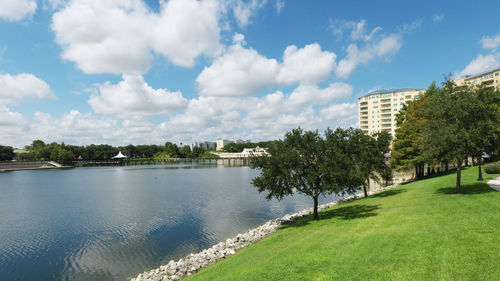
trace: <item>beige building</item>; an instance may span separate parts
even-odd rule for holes
[[[456,79],[455,80],[456,85],[460,86],[467,85],[482,85],[488,87],[495,87],[496,89],[500,89],[500,66],[495,68],[481,73],[470,75],[466,75]]]
[[[425,92],[425,90],[407,88],[405,89],[390,89],[374,91],[358,99],[358,110],[359,128],[368,134],[372,134],[376,132],[385,131],[391,133],[393,137],[395,136],[396,122],[396,115],[401,109],[403,105],[407,102],[417,98]]]

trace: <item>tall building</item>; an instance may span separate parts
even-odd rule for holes
[[[425,92],[424,90],[407,88],[403,89],[389,89],[373,91],[358,99],[358,112],[359,128],[368,134],[372,134],[376,132],[385,131],[391,133],[393,137],[395,136],[396,122],[396,115],[402,108],[403,104],[417,98]]]
[[[216,147],[216,151],[220,151],[223,150],[224,146],[232,141],[225,140],[221,138],[218,138],[217,140]]]
[[[467,85],[482,85],[488,87],[495,87],[496,89],[500,89],[500,66],[496,67],[487,71],[470,75],[466,75],[456,79],[455,80],[456,85],[460,86]]]

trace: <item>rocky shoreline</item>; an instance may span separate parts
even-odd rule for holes
[[[232,255],[238,250],[252,244],[277,231],[278,228],[284,224],[289,223],[312,213],[314,209],[310,208],[292,214],[288,214],[282,217],[268,221],[264,224],[256,228],[250,230],[242,234],[239,234],[232,238],[228,238],[225,242],[221,242],[196,254],[191,254],[177,261],[172,260],[167,264],[155,269],[140,274],[135,278],[130,281],[162,281],[179,280],[195,273],[201,269]],[[360,194],[345,197],[335,201],[318,206],[319,211],[326,209],[341,203],[357,199]],[[397,185],[385,187],[369,193],[370,195],[396,187]]]

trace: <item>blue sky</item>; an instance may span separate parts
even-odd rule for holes
[[[280,138],[287,131],[298,126],[311,129],[357,126],[357,98],[373,89],[406,87],[425,88],[433,81],[441,82],[446,74],[459,75],[470,74],[500,65],[500,20],[498,16],[500,5],[497,1],[483,1],[477,6],[464,1],[356,1],[240,0],[147,0],[1,0],[0,8],[0,143],[21,147],[36,139],[76,144],[107,143],[118,145],[150,143],[160,144],[166,141],[189,143],[196,140],[237,139],[266,140]]]

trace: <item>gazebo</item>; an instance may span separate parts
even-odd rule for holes
[[[126,156],[121,153],[121,151],[119,151],[119,153],[115,156],[111,158],[114,159],[122,159],[127,158]]]

